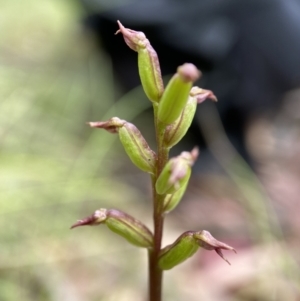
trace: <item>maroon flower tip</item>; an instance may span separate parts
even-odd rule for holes
[[[232,264],[224,257],[224,256],[222,252],[222,249],[224,248],[216,248],[215,250],[218,255],[230,265]],[[235,249],[231,248],[231,249],[226,248],[227,250],[231,250],[235,252],[236,253],[237,253]]]
[[[113,117],[107,121],[93,122],[88,122],[89,126],[93,128],[98,128],[103,129],[111,133],[118,133],[118,129],[123,126],[126,122],[125,120],[122,120],[117,117]]]
[[[125,30],[125,28],[119,20],[117,20],[117,25],[118,23],[119,29],[115,32],[115,36],[116,35],[121,32],[123,31],[121,30]]]
[[[117,133],[118,131],[116,126],[108,124],[107,122],[89,122],[87,123],[91,126],[89,127],[96,128],[105,129],[107,131],[111,133]]]
[[[197,159],[199,155],[199,149],[196,145],[192,150],[193,151],[189,152],[185,151],[181,153],[178,157],[179,157],[186,160],[191,167],[195,162]]]
[[[211,90],[208,90],[200,88],[196,86],[192,88],[190,92],[190,96],[195,97],[197,101],[198,105],[199,104],[203,102],[207,99],[211,99],[212,101],[217,102],[218,100],[217,98]]]
[[[203,102],[207,99],[211,99],[212,101],[217,102],[218,100],[217,98],[212,91],[208,90],[203,90],[204,93],[202,93],[198,95],[196,95],[197,103],[199,104]]]
[[[119,20],[117,22],[119,26],[119,30],[117,30],[115,34],[122,33],[124,39],[126,43],[132,50],[136,51],[143,45],[149,44],[149,42],[146,37],[144,33],[129,29],[130,28],[125,28]]]
[[[199,155],[199,149],[197,146],[193,148],[190,154],[191,154],[192,159],[193,163],[196,161]]]
[[[95,219],[94,215],[87,217],[83,219],[79,220],[69,228],[72,229],[76,227],[88,225],[93,225],[93,224],[95,220]]]
[[[198,243],[200,247],[201,247],[207,250],[215,250],[218,255],[229,264],[231,263],[223,256],[222,250],[229,250],[233,251],[237,253],[235,249],[232,247],[222,242],[215,239],[208,231],[204,230],[197,232],[194,235],[194,236]]]
[[[88,125],[90,125],[90,127],[97,128],[103,128],[103,127],[105,124],[105,122],[87,122]]]

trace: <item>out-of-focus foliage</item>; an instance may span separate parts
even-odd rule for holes
[[[115,106],[113,100],[113,86],[109,59],[97,50],[89,33],[83,32],[80,23],[83,13],[76,5],[76,1],[45,0],[8,1],[2,0],[0,6],[0,207],[0,300],[6,301],[25,300],[95,300],[93,291],[97,291],[97,300],[101,300],[98,287],[99,283],[108,289],[114,284],[114,280],[104,275],[103,271],[111,271],[117,282],[121,283],[114,257],[120,257],[119,263],[130,264],[122,258],[131,248],[126,246],[119,250],[120,240],[110,236],[102,228],[95,231],[68,231],[69,227],[77,218],[90,213],[99,207],[131,206],[142,197],[136,192],[112,177],[125,157],[119,147],[115,152],[114,136],[90,128],[84,123],[94,120],[100,120],[106,115],[112,117],[119,111],[121,116],[130,120],[149,104],[143,101],[134,105],[136,99],[134,95]],[[83,260],[85,265],[90,266],[89,275],[84,275]],[[131,272],[140,278],[135,268]],[[105,156],[110,152],[109,159]],[[110,244],[105,246],[109,239]]]

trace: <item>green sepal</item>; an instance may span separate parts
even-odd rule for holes
[[[94,128],[99,128],[104,129],[111,133],[118,133],[121,142],[123,146],[125,151],[133,163],[139,168],[144,171],[149,173],[154,174],[156,165],[156,155],[154,151],[150,148],[147,142],[135,125],[124,120],[122,120],[116,117],[113,117],[107,121],[101,122],[90,122],[89,125]]]
[[[189,182],[188,179],[183,185],[182,183],[182,187],[172,194],[168,194],[165,196],[163,208],[163,212],[167,213],[175,209],[181,200],[185,192]]]
[[[163,94],[164,88],[161,74],[160,67],[157,55],[155,51],[149,43],[145,48],[141,48],[138,52],[138,65],[139,73],[143,89],[149,100],[153,102],[158,102]]]
[[[181,263],[196,253],[199,247],[193,236],[194,233],[191,231],[187,231],[180,236],[174,243],[162,249],[159,256],[159,267],[163,270],[167,270],[171,269],[177,265]]]
[[[176,121],[166,127],[165,134],[163,140],[164,146],[168,148],[170,148],[177,144],[185,135],[192,123],[193,119],[194,118],[197,106],[197,102],[195,98],[189,96],[188,101],[181,114],[177,119]]]
[[[149,248],[153,248],[153,236],[149,229],[141,222],[129,215],[121,211],[112,209],[108,211],[108,215],[107,213],[108,218],[106,219],[105,223],[110,230],[118,234],[123,237],[129,242],[134,245],[140,247]]]
[[[144,171],[149,173],[154,174],[155,170],[156,162],[156,155],[154,151],[152,151],[147,142],[138,129],[133,124],[126,122],[124,126],[119,129],[119,137],[125,151],[133,163],[139,168]]]

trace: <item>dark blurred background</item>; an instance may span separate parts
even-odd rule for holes
[[[257,115],[271,114],[277,111],[283,96],[288,90],[298,88],[300,81],[300,40],[296,38],[300,33],[300,1],[247,0],[242,2],[237,0],[225,1],[213,0],[191,0],[183,2],[174,0],[134,1],[103,11],[97,8],[105,6],[105,1],[97,0],[83,0],[88,16],[85,20],[85,24],[92,32],[96,33],[103,47],[111,57],[115,76],[120,82],[124,90],[128,91],[140,84],[136,66],[136,54],[129,49],[122,39],[116,39],[112,34],[116,29],[115,23],[119,18],[129,28],[133,28],[145,32],[159,55],[163,75],[173,74],[178,66],[187,61],[196,64],[204,73],[201,85],[214,91],[220,100],[217,107],[227,135],[235,147],[246,160],[251,161],[245,145],[245,132],[247,124],[250,118]],[[195,125],[192,130],[195,134],[194,138],[201,146],[205,145],[201,133],[197,132]]]
[[[217,238],[235,247],[239,254],[225,254],[233,266],[229,266],[213,252],[199,251],[193,258],[165,274],[165,300],[203,300],[207,301],[234,300],[300,300],[299,246],[300,146],[300,39],[300,2],[296,0],[192,1],[118,1],[84,0],[10,1],[0,0],[0,96],[0,209],[0,300],[8,301],[23,300],[67,301],[96,300],[143,300],[147,287],[147,267],[146,252],[128,245],[103,227],[68,230],[71,224],[101,207],[121,209],[144,221],[151,228],[151,191],[148,177],[132,166],[114,135],[88,128],[85,121],[103,120],[116,116],[135,123],[153,146],[154,142],[150,105],[139,84],[136,53],[127,48],[121,36],[114,36],[118,18],[126,27],[144,32],[159,55],[165,83],[181,63],[192,62],[204,73],[197,85],[213,90],[219,100],[217,104],[206,102],[199,106],[195,120],[187,136],[172,154],[200,145],[201,153],[186,195],[178,208],[166,218],[164,245],[172,242],[185,230],[208,230]]]

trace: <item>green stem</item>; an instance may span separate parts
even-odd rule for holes
[[[163,146],[164,127],[158,126],[157,114],[157,107],[158,106],[154,105],[154,115],[156,136],[157,146],[157,160],[156,173],[152,177],[153,206],[154,236],[154,246],[153,250],[149,251],[149,301],[162,301],[162,285],[163,271],[159,268],[158,263],[158,259],[161,248],[161,244],[163,232],[164,215],[163,212],[163,201],[165,196],[157,194],[155,187],[155,184],[158,177],[168,160],[169,150]]]

